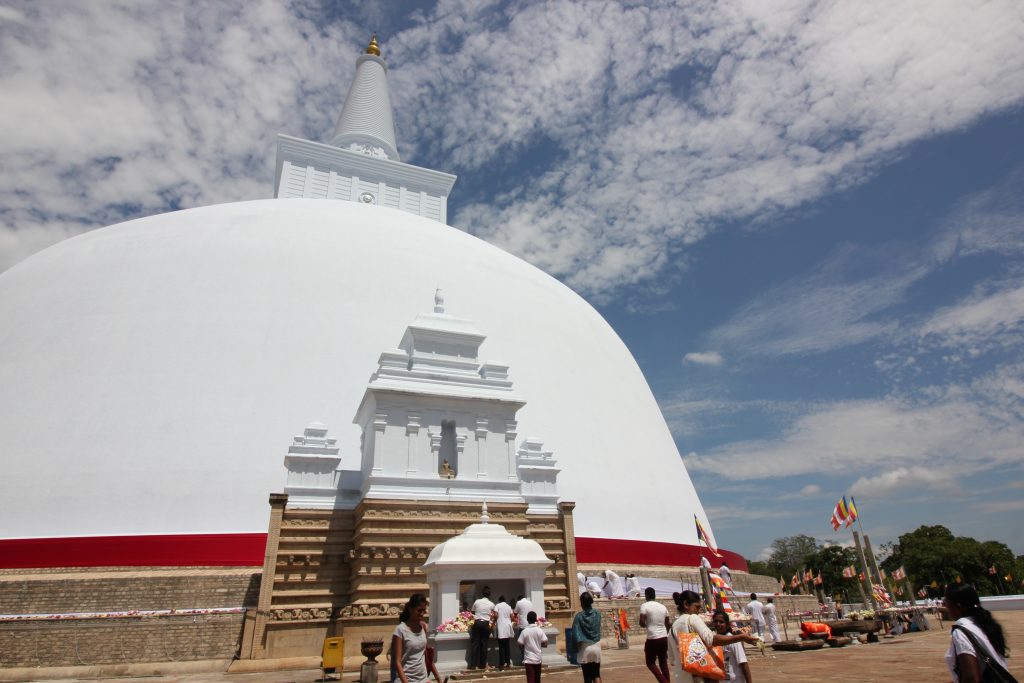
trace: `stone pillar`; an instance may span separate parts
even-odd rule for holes
[[[408,412],[406,432],[407,436],[407,459],[406,474],[415,474],[418,469],[418,450],[417,445],[419,440],[420,420],[420,414],[416,412]],[[436,468],[433,473],[436,474],[438,470]]]
[[[387,414],[383,412],[379,412],[374,414],[373,423],[372,422],[374,431],[372,436],[373,442],[372,474],[378,475],[383,473],[384,463],[382,462],[383,442],[383,438],[387,423]]]
[[[573,511],[576,503],[569,501],[563,501],[558,503],[559,513],[561,518],[564,542],[566,567],[565,571],[571,612],[578,612],[581,608],[576,578],[578,571],[574,528]]]
[[[860,537],[857,531],[852,532],[857,551],[861,561],[864,577],[862,589],[866,589],[866,594],[873,610],[877,610],[878,606],[876,602],[871,584],[870,574],[871,574],[860,539]]]
[[[261,659],[266,656],[265,645],[265,635],[272,598],[280,535],[284,512],[288,498],[287,494],[272,493],[269,497],[269,503],[271,508],[264,562],[257,608],[256,620],[253,634],[252,649],[248,657],[243,651],[241,658]]]

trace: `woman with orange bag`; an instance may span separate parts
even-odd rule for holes
[[[673,683],[700,683],[699,678],[684,670],[679,651],[680,634],[696,633],[708,648],[726,645],[737,642],[756,644],[758,639],[747,634],[731,635],[714,634],[700,615],[703,610],[703,601],[697,593],[688,590],[672,595],[680,615],[673,624],[670,633],[672,641],[669,646],[673,676]]]

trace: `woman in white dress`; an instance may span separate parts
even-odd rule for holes
[[[738,642],[757,644],[757,639],[749,634],[729,635],[714,634],[701,616],[703,609],[703,601],[697,593],[688,590],[672,595],[680,615],[673,624],[670,633],[669,655],[674,683],[699,683],[701,682],[683,669],[679,651],[679,633],[696,633],[708,647],[716,645],[727,645]]]
[[[981,683],[986,667],[1007,668],[1005,639],[1002,628],[989,611],[981,607],[978,595],[974,587],[968,584],[950,585],[945,592],[944,608],[951,619],[955,620],[951,635],[951,643],[945,657],[946,663],[954,683]]]

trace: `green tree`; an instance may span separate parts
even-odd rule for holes
[[[940,586],[954,582],[959,578],[963,582],[973,584],[982,596],[1012,591],[1006,576],[1013,576],[1016,582],[1021,575],[1021,564],[1005,544],[995,541],[980,542],[972,537],[955,537],[948,528],[939,525],[931,526],[926,525],[899,537],[899,541],[893,546],[891,555],[882,563],[882,567],[890,572],[903,565],[914,587],[928,586],[934,581]],[[996,570],[995,574],[990,573],[991,568]]]
[[[852,549],[836,545],[830,545],[820,548],[808,561],[809,567],[822,576],[822,587],[825,593],[829,595],[841,594],[845,602],[849,602],[860,599],[856,586],[857,578],[845,578],[842,570],[851,565],[857,566],[856,552]]]

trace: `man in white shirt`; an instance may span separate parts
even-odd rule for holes
[[[510,646],[513,635],[513,609],[507,602],[504,596],[500,596],[494,608],[494,619],[495,635],[498,640],[498,670],[501,671],[512,664],[511,659]]]
[[[626,596],[632,598],[640,596],[642,592],[640,586],[639,579],[632,573],[628,573],[626,580]]]
[[[667,660],[668,648],[668,629],[670,625],[667,608],[655,600],[656,593],[653,588],[649,587],[645,589],[646,601],[640,606],[639,624],[646,629],[647,635],[644,648],[646,665],[659,683],[669,683],[670,677]]]
[[[751,617],[751,634],[763,638],[765,625],[764,606],[757,598],[756,593],[750,593],[750,601],[743,611]]]
[[[723,561],[718,572],[721,579],[731,588],[732,583],[731,580],[731,571],[726,563]]]
[[[541,683],[542,648],[547,645],[548,639],[545,633],[537,624],[537,613],[531,610],[527,615],[527,626],[518,637],[517,641],[523,653],[523,660],[527,683]]]
[[[474,621],[470,634],[470,651],[471,657],[470,668],[487,669],[487,653],[490,630],[495,604],[489,599],[491,592],[489,586],[484,586],[482,593],[482,597],[476,600],[471,607]]]
[[[773,642],[780,642],[780,637],[776,609],[772,597],[767,597],[764,609],[764,614],[767,631]]]
[[[515,626],[514,631],[514,636],[517,642],[522,632],[526,627],[528,623],[528,616],[529,612],[535,610],[531,600],[520,594],[514,606],[514,613],[515,617],[514,622]]]

